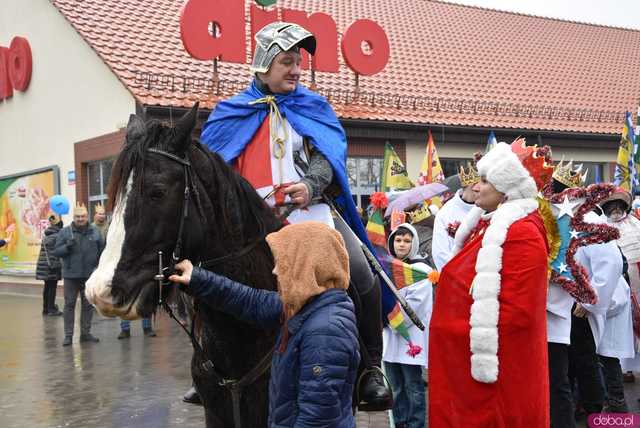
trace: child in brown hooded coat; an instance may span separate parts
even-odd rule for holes
[[[359,362],[357,330],[353,304],[346,293],[349,283],[348,257],[342,238],[338,232],[321,223],[306,222],[287,226],[266,238],[275,259],[274,273],[278,280],[278,292],[255,289],[199,268],[194,268],[187,259],[175,267],[183,274],[171,276],[171,281],[187,285],[186,291],[206,304],[262,328],[272,328],[285,321],[276,342],[276,352],[272,360],[269,394],[269,427],[298,427],[317,426],[341,428],[356,427],[352,411],[352,394]]]

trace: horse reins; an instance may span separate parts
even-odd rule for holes
[[[244,388],[252,384],[262,375],[266,372],[271,362],[275,347],[270,350],[253,368],[240,379],[232,379],[226,378],[219,373],[196,338],[194,331],[194,322],[191,323],[191,332],[187,329],[181,321],[177,318],[168,304],[162,297],[163,287],[169,284],[168,277],[175,272],[175,265],[180,259],[182,251],[184,225],[189,213],[188,208],[192,191],[196,196],[196,203],[201,215],[204,215],[193,176],[192,167],[188,157],[182,158],[160,149],[148,148],[147,151],[161,155],[182,165],[184,173],[184,197],[177,238],[169,266],[163,266],[163,252],[158,250],[158,259],[159,263],[158,274],[154,276],[154,280],[158,281],[159,291],[159,299],[158,303],[189,337],[195,352],[201,354],[205,360],[201,365],[204,371],[212,375],[219,386],[226,388],[230,391],[232,399],[234,424],[234,428],[242,428],[240,407],[242,395]],[[247,254],[256,248],[258,244],[264,240],[264,236],[244,248],[237,253],[232,253],[200,263],[199,266],[212,266],[232,257],[239,257]]]

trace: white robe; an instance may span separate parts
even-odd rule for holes
[[[573,297],[568,293],[559,285],[550,282],[548,289],[547,300],[547,341],[551,343],[565,344],[570,345],[571,321],[571,317],[572,307],[575,301]]]
[[[623,266],[622,257],[615,241],[606,243],[590,245],[585,247],[580,247],[576,253],[576,260],[584,266],[587,271],[591,285],[597,294],[598,300],[595,305],[585,304],[581,305],[589,312],[588,319],[592,332],[597,351],[599,354],[599,346],[604,336],[606,316],[611,304],[612,298],[619,281],[622,276],[622,268]]]
[[[442,267],[452,258],[452,252],[454,245],[454,238],[450,236],[447,231],[449,224],[456,222],[461,222],[467,214],[475,205],[464,202],[461,197],[462,191],[460,188],[450,200],[445,203],[435,216],[432,241],[432,256],[437,270],[441,271]]]
[[[630,288],[625,279],[621,275],[612,297],[610,306],[607,312],[603,336],[598,347],[598,354],[603,356],[621,359],[630,358],[635,356],[633,329],[631,310]]]

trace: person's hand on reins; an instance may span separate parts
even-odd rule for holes
[[[185,259],[175,265],[175,270],[181,274],[174,274],[169,277],[170,281],[188,286],[191,280],[191,276],[193,271],[193,266],[191,262],[187,259]]]
[[[310,195],[308,187],[303,182],[299,182],[286,187],[283,191],[284,193],[289,195],[293,204],[295,204],[298,208],[302,208],[308,205],[310,201]]]

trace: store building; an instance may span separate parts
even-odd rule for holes
[[[530,142],[552,145],[556,159],[562,156],[582,162],[605,181],[611,178],[625,110],[636,111],[640,89],[640,31],[572,22],[427,0],[326,0],[322,2],[282,0],[266,11],[250,0],[49,0],[5,0],[0,7],[0,45],[9,48],[15,37],[26,39],[30,48],[31,75],[28,86],[0,99],[0,190],[6,190],[0,199],[0,237],[27,212],[46,210],[23,184],[44,171],[49,175],[31,180],[52,193],[59,193],[92,206],[106,200],[106,187],[114,158],[119,152],[130,113],[171,122],[200,100],[202,123],[219,100],[240,91],[250,80],[251,30],[267,19],[288,19],[316,29],[320,23],[328,23],[329,43],[322,48],[336,57],[338,72],[305,71],[302,81],[330,99],[346,130],[349,144],[349,173],[359,205],[365,204],[377,184],[385,141],[391,143],[405,161],[410,177],[416,178],[424,154],[428,130],[432,131],[445,171],[450,174],[475,151],[482,150],[492,129],[500,140],[509,141],[522,134]],[[383,71],[370,75],[357,75],[346,59],[342,45],[352,22],[365,17],[381,27],[389,42],[389,58]],[[180,24],[183,5],[202,7],[212,44],[239,45],[241,62],[197,60],[185,49],[184,34],[194,23]],[[37,249],[38,227],[31,224],[30,238],[14,243],[13,249],[0,251],[0,274],[29,274],[29,259]],[[25,59],[9,49],[0,50],[10,67],[0,67],[0,94],[24,66]],[[378,42],[362,45],[363,55],[375,55]],[[223,10],[240,9],[241,16],[218,16]],[[11,260],[18,251],[24,253],[22,261]]]

